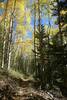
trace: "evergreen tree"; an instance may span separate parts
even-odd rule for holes
[[[45,34],[44,26],[42,25],[40,25],[40,33],[39,31],[39,27],[37,32],[36,30],[36,35],[35,36],[38,42],[36,50],[36,55],[37,65],[37,69],[36,74],[39,79],[40,79],[41,83],[42,84],[40,84],[42,89],[46,87],[45,86],[47,82],[48,78],[47,80],[47,71],[48,57],[47,53],[48,49],[48,37],[46,33]]]
[[[64,43],[64,36],[66,33],[66,27],[64,28],[66,20],[65,15],[66,17],[66,12],[65,12],[66,8],[65,3],[67,2],[64,0],[65,1],[57,0],[53,0],[55,1],[54,4],[53,12],[53,16],[56,16],[57,18],[57,20],[55,24],[57,24],[59,26],[59,30],[53,38],[52,41],[53,44],[51,45],[50,43],[50,49],[51,47],[50,51],[50,55],[52,55],[52,59],[51,63],[53,75],[52,74],[53,80],[54,82],[58,82],[58,87],[60,83],[61,88],[62,87],[64,87],[65,90],[65,86],[67,88],[66,82],[67,84],[66,76],[67,78],[67,71],[66,66],[67,62],[66,64],[67,60],[66,61],[67,55],[66,57],[67,53],[67,49],[66,51],[67,46],[66,48],[67,44],[65,41]],[[62,14],[63,10],[65,13],[64,14]],[[65,31],[62,31],[63,30]]]

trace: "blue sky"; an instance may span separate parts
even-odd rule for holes
[[[0,2],[7,2],[7,0],[0,0]]]
[[[45,17],[41,19],[41,24],[44,25],[49,25],[49,22],[47,17]],[[32,38],[32,34],[31,31],[28,31],[26,37],[31,38]],[[31,27],[34,28],[34,17],[31,18],[31,23],[29,23],[33,26]],[[51,25],[55,26],[54,25],[54,19],[56,19],[55,17],[52,21],[52,18],[50,21]],[[36,27],[38,24],[38,20],[36,20]]]
[[[48,17],[43,17],[41,20],[41,24],[46,25],[48,25],[49,24]],[[29,29],[26,36],[28,38],[32,38],[32,33]],[[34,17],[35,16],[31,17],[31,23],[30,23],[33,29],[34,25]],[[14,32],[16,29],[17,23],[15,19],[14,24]],[[0,15],[2,15],[4,11],[1,7],[0,10]],[[51,25],[54,25],[54,21],[52,20],[50,20]],[[36,20],[36,25],[38,25],[38,20]],[[6,1],[8,0],[0,0],[1,1],[7,2]],[[31,4],[33,1],[34,0],[30,0]]]
[[[0,16],[4,13],[4,9],[2,8],[0,8]]]

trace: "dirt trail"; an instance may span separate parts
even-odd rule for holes
[[[38,90],[32,87],[32,84],[33,82],[29,80],[24,81],[24,80],[11,77],[10,77],[6,75],[3,77],[3,75],[0,75],[0,100],[67,100],[67,98],[65,98],[62,96],[56,97],[49,92],[40,90]]]
[[[19,82],[20,79],[17,80],[16,78],[16,81],[9,78],[8,79],[2,80],[0,80],[0,100],[47,100],[47,98],[51,98],[50,100],[52,100],[52,98],[51,95],[49,95],[45,92],[39,90],[39,91],[31,87],[31,83],[30,85],[29,81],[23,81]]]

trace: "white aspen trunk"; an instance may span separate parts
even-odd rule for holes
[[[5,52],[6,40],[5,36],[6,38],[6,20],[7,22],[6,17],[7,10],[8,0],[7,1],[5,11],[4,24],[4,38],[3,47],[3,51],[2,62],[2,66],[0,67],[4,68],[4,64]]]
[[[11,64],[11,50],[9,53],[8,64],[8,70],[10,70]]]
[[[9,26],[10,24],[9,28],[10,28],[9,34],[9,38],[8,51],[8,71],[10,69],[11,65],[11,60],[12,48],[12,39],[13,27],[13,22],[14,16],[13,16],[15,11],[16,1],[17,0],[14,0],[14,6],[13,10],[11,14],[10,21]]]
[[[4,30],[3,43],[3,50],[2,63],[2,68],[4,68],[4,64],[5,56],[5,52],[6,40],[6,17],[4,20]]]
[[[4,62],[5,52],[5,48],[6,40],[4,40],[3,47],[3,51],[2,62],[2,68],[4,68]]]
[[[12,19],[10,19],[10,30],[9,37],[8,50],[8,71],[10,69],[11,63],[11,46],[12,34]]]

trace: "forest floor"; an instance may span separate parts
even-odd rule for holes
[[[30,77],[26,78],[22,78],[22,75],[16,74],[18,75],[16,75],[10,71],[10,72],[5,71],[1,70],[0,71],[0,100],[67,100],[67,98],[63,97],[60,91],[59,93],[59,90],[55,91],[55,90],[48,91],[44,91],[39,89],[34,88],[34,85],[33,87],[34,82],[35,82],[33,78],[28,78]],[[51,92],[52,91],[54,92]]]

